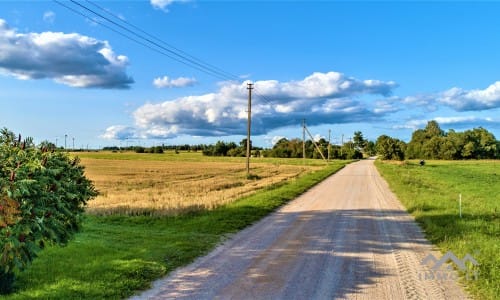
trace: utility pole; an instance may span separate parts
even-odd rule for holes
[[[327,159],[328,163],[330,160],[331,144],[331,131],[329,128],[328,133],[328,141],[327,156],[328,157]]]
[[[251,144],[250,140],[251,136],[251,100],[253,85],[252,83],[247,83],[248,95],[248,110],[247,131],[247,141],[246,149],[246,167],[247,175],[251,174],[250,173],[250,166]]]
[[[306,153],[305,150],[306,149],[305,146],[305,134],[306,134],[305,130],[306,130],[305,120],[304,118],[302,123],[303,131],[303,141],[302,145],[303,155],[303,160],[305,164]]]
[[[75,145],[74,141],[75,143],[75,139],[73,136],[72,140],[73,144],[73,152],[75,149]]]
[[[64,147],[67,152],[67,136],[69,135],[65,134],[65,147]]]
[[[314,140],[314,138],[310,132],[307,128],[306,126],[305,129],[311,139],[312,142],[316,148],[316,149],[320,154],[323,160],[326,161],[327,161],[327,160],[321,150],[318,145]]]
[[[344,134],[342,134],[341,143],[341,156],[343,156],[343,152],[344,138]]]

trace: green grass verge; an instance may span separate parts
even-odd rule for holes
[[[18,275],[16,287],[17,292],[1,299],[120,299],[133,295],[135,291],[147,289],[152,281],[210,251],[228,234],[236,232],[248,226],[300,194],[343,167],[348,162],[342,161],[335,161],[325,168],[280,185],[268,188],[230,204],[211,211],[175,217],[157,218],[141,216],[137,217],[116,216],[106,217],[87,216],[84,222],[82,231],[65,247],[51,247],[41,252],[30,268]]]
[[[428,161],[424,167],[420,167],[416,162],[408,162],[402,165],[391,164],[377,161],[376,166],[403,204],[425,231],[427,238],[443,252],[450,250],[460,258],[469,253],[480,263],[478,280],[462,280],[477,299],[500,299],[500,222],[499,218],[500,208],[500,161]],[[462,218],[459,217],[459,194],[462,194]]]

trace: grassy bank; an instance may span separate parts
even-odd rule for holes
[[[252,195],[211,211],[200,212],[176,217],[114,216],[101,217],[87,215],[82,231],[65,248],[53,247],[45,250],[29,269],[18,275],[17,293],[5,297],[5,299],[119,299],[132,295],[134,291],[148,288],[151,281],[173,270],[192,261],[197,257],[208,252],[228,234],[236,232],[256,221],[291,199],[299,195],[320,181],[344,166],[346,162],[335,161],[328,167],[281,184],[266,188]]]
[[[499,217],[500,209],[500,161],[428,161],[424,167],[420,167],[416,161],[402,164],[393,164],[377,161],[376,165],[380,172],[405,206],[415,217],[425,231],[428,239],[443,252],[450,250],[461,258],[469,252],[479,263],[479,280],[463,280],[467,287],[477,299],[500,299],[500,221]],[[459,194],[462,194],[462,219],[459,215]]]

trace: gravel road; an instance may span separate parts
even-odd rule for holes
[[[413,218],[409,216],[377,171],[372,160],[364,160],[349,165],[266,218],[239,233],[206,256],[154,283],[153,288],[132,299],[338,299],[463,299],[468,298],[461,286],[453,280],[438,280],[429,277],[430,267],[421,262],[427,255],[432,254],[437,258],[441,257],[424,237]]]

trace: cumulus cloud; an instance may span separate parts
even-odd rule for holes
[[[115,125],[108,127],[105,131],[100,137],[106,139],[115,139],[122,140],[130,138],[139,138],[139,136],[138,136],[135,128],[129,126],[119,125]]]
[[[394,100],[378,100],[380,101],[376,101],[375,104],[374,112],[379,113],[389,113],[396,112],[400,110],[401,110],[396,104],[395,106]]]
[[[425,127],[429,121],[434,120],[444,127],[453,126],[473,126],[471,127],[480,126],[486,124],[499,124],[500,122],[488,117],[464,116],[452,116],[450,117],[437,117],[429,119],[411,120],[402,125],[397,125],[392,128],[397,129],[410,129],[414,130]]]
[[[400,98],[399,102],[411,106],[423,107],[428,111],[434,111],[438,109],[438,105],[442,105],[450,107],[458,112],[487,110],[491,109],[500,108],[500,80],[483,89],[478,89],[466,90],[456,87],[438,93],[430,94],[422,94]]]
[[[154,79],[153,81],[153,85],[158,88],[171,88],[186,87],[195,85],[198,81],[194,78],[182,77],[171,79],[167,76],[162,76],[164,77],[159,77]]]
[[[280,82],[275,80],[260,81],[254,82],[254,98],[252,108],[252,133],[258,135],[265,134],[275,129],[299,124],[303,118],[307,118],[308,125],[314,125],[336,123],[367,122],[381,119],[387,112],[379,107],[376,111],[373,104],[357,100],[355,96],[369,94],[390,95],[397,84],[391,81],[387,82],[372,80],[360,80],[334,72],[327,73],[315,73],[299,81]],[[189,96],[159,103],[147,103],[137,109],[133,114],[137,131],[141,136],[153,138],[173,137],[179,135],[208,136],[221,136],[245,134],[246,130],[247,108],[247,82],[240,83],[234,82],[225,82],[220,85],[218,92],[195,96]]]
[[[43,15],[43,21],[50,24],[54,23],[56,16],[56,14],[52,11],[46,11]]]
[[[273,146],[277,143],[282,139],[286,137],[282,136],[273,136],[270,140],[271,145]]]
[[[285,100],[297,98],[304,98],[308,99],[315,98],[335,98],[347,96],[351,96],[357,94],[380,94],[385,96],[389,96],[394,88],[398,86],[395,82],[391,81],[386,82],[377,80],[359,80],[352,77],[346,77],[343,73],[333,72],[324,73],[316,72],[300,81],[293,81],[281,83],[275,80],[261,81],[255,83],[255,87],[270,97]]]
[[[126,74],[126,68],[128,64],[128,57],[121,55],[116,55],[107,41],[102,41],[75,33],[67,34],[59,32],[25,33],[20,33],[9,27],[5,20],[0,19],[0,72],[24,80],[49,78],[61,83],[74,87],[89,88],[128,88],[133,83],[133,79]]]
[[[150,0],[150,4],[156,9],[158,9],[168,12],[168,6],[169,6],[175,2],[183,3],[184,2],[189,2],[189,0]]]
[[[488,86],[486,89],[480,89],[466,90],[455,87],[442,93],[439,98],[439,102],[449,106],[458,111],[469,111],[486,110],[500,107],[500,80]]]

